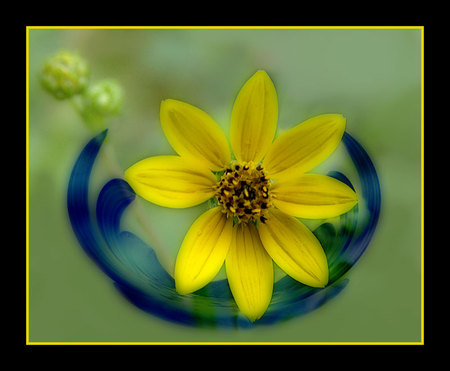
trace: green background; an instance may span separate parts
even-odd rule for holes
[[[361,342],[415,342],[421,340],[421,213],[421,29],[183,29],[175,30],[29,29],[29,36],[29,329],[31,342]],[[174,153],[163,134],[159,121],[159,106],[162,99],[171,98],[188,102],[208,112],[221,126],[227,135],[232,105],[240,87],[258,69],[266,70],[274,82],[279,100],[279,133],[312,116],[325,113],[342,113],[347,119],[347,131],[363,145],[375,164],[381,182],[382,204],[379,224],[369,248],[349,273],[350,282],[341,294],[315,311],[284,323],[244,330],[191,328],[164,321],[137,309],[115,290],[110,279],[87,257],[79,245],[69,224],[65,200],[70,171],[81,149],[93,135],[67,101],[57,101],[41,88],[38,77],[45,59],[62,49],[79,52],[91,65],[90,82],[112,77],[120,82],[125,92],[123,113],[108,122],[109,134],[104,150],[116,158],[119,168],[124,170],[140,159],[153,155]],[[171,272],[182,239],[194,218],[206,209],[205,205],[183,210],[165,209],[137,199],[124,216],[124,227],[136,233],[154,246],[162,264]],[[96,162],[92,187],[93,201],[98,190],[114,173],[102,157]],[[150,226],[145,231],[134,219],[135,212],[141,213]],[[342,157],[342,148],[338,148],[334,159]]]

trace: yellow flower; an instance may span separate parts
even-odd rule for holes
[[[320,243],[311,231],[296,218],[329,218],[345,213],[355,206],[357,199],[355,192],[342,182],[327,176],[307,173],[331,154],[339,144],[345,129],[345,118],[338,114],[327,114],[311,118],[282,134],[274,141],[278,115],[278,105],[275,87],[265,71],[257,71],[244,85],[236,98],[232,112],[230,133],[232,150],[236,158],[233,162],[226,138],[216,122],[205,112],[189,104],[170,99],[162,102],[160,116],[162,127],[168,140],[179,156],[157,156],[145,159],[131,166],[125,173],[125,178],[138,195],[151,202],[165,207],[184,208],[197,205],[215,197],[218,205],[202,214],[192,225],[186,235],[177,256],[174,274],[176,289],[180,294],[189,294],[205,286],[215,277],[225,262],[227,277],[232,294],[241,312],[252,321],[259,319],[265,312],[271,300],[273,288],[273,261],[287,274],[301,283],[314,287],[324,287],[328,282],[328,266],[326,256]],[[213,172],[222,174],[219,181]]]

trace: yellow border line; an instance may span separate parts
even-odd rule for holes
[[[421,339],[424,343],[424,30],[422,27],[421,36]]]
[[[424,345],[424,26],[26,26],[26,345]],[[29,234],[29,33],[29,29],[378,29],[421,29],[421,35],[421,340],[417,342],[30,342],[29,337]]]
[[[32,342],[27,345],[423,345],[423,342]]]
[[[28,344],[29,336],[29,31],[27,27],[26,34],[26,247],[27,245],[26,252],[26,338]]]
[[[424,26],[27,26],[28,29],[423,29]]]

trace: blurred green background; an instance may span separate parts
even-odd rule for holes
[[[421,169],[421,29],[44,29],[29,29],[29,182],[30,208],[29,325],[31,342],[223,342],[413,342],[421,340],[421,245],[420,241]],[[174,153],[163,134],[159,121],[159,106],[162,99],[171,98],[185,101],[206,111],[219,123],[228,137],[228,125],[234,100],[242,84],[258,69],[266,70],[276,86],[279,103],[279,133],[312,116],[325,113],[342,113],[347,119],[347,131],[364,146],[376,166],[382,187],[382,206],[379,224],[369,248],[349,274],[350,283],[341,294],[316,311],[280,324],[246,330],[203,329],[186,327],[161,320],[137,309],[115,290],[110,279],[88,258],[78,244],[69,224],[65,200],[70,171],[81,149],[94,134],[84,123],[68,101],[58,101],[42,89],[38,75],[47,58],[62,49],[77,52],[89,62],[91,83],[110,77],[120,82],[124,92],[123,112],[108,122],[109,134],[104,149],[115,157],[120,169],[124,170],[140,159],[154,155]],[[163,265],[171,272],[180,243],[192,221],[206,209],[205,205],[183,210],[167,209],[136,200],[124,216],[124,227],[134,232],[153,245]],[[112,176],[119,175],[101,158],[95,164],[91,196],[95,199],[97,190]],[[134,209],[138,209],[150,226],[144,229],[133,218]]]

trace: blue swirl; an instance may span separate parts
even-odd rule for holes
[[[131,302],[142,310],[169,321],[191,326],[224,327],[234,327],[247,328],[260,325],[269,325],[301,315],[317,308],[341,292],[349,281],[344,276],[360,257],[369,244],[377,224],[380,208],[380,187],[375,169],[368,155],[357,141],[346,132],[343,141],[360,177],[363,196],[369,216],[360,227],[358,207],[341,216],[338,224],[324,223],[314,231],[323,246],[328,258],[330,273],[330,281],[327,287],[319,289],[306,286],[286,276],[275,283],[271,304],[262,318],[253,323],[241,315],[234,301],[226,279],[212,282],[191,295],[180,295],[176,292],[174,280],[160,264],[153,249],[134,234],[121,230],[121,220],[123,213],[137,195],[123,179],[113,179],[106,183],[98,196],[96,208],[96,222],[91,215],[88,200],[89,180],[93,165],[107,133],[106,129],[90,141],[81,152],[73,168],[69,182],[67,197],[67,204],[70,221],[75,234],[82,248],[113,281],[118,290]],[[331,171],[330,175],[354,187],[344,174]]]

